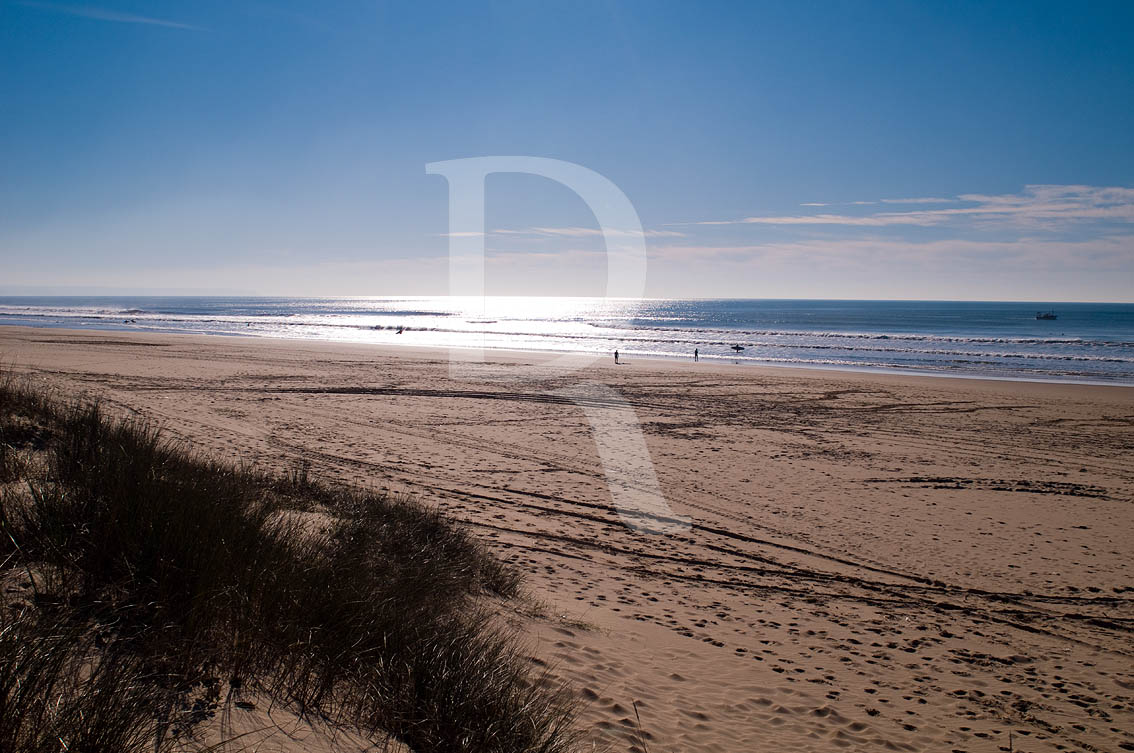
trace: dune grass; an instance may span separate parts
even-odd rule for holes
[[[319,484],[299,473],[278,477],[207,461],[143,423],[108,419],[95,405],[67,405],[12,379],[0,379],[0,550],[7,593],[0,618],[0,751],[169,751],[233,699],[260,693],[318,723],[346,725],[377,741],[393,737],[419,753],[562,751],[574,750],[571,705],[532,679],[515,637],[498,627],[484,606],[487,597],[514,598],[520,578],[453,522],[415,501]]]

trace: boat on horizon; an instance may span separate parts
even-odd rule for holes
[[[1054,311],[1053,310],[1045,312],[1041,311],[1036,313],[1036,320],[1055,320],[1058,318]]]

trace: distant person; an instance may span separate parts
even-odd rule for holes
[[[695,362],[699,360],[699,349],[695,348],[694,353],[694,358]]]
[[[614,362],[619,365],[619,354],[618,350],[614,350]]]

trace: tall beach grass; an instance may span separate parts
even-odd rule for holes
[[[516,596],[520,579],[459,526],[416,501],[313,482],[303,473],[279,477],[209,461],[142,422],[109,419],[96,405],[62,402],[9,376],[0,378],[0,551],[5,592],[0,618],[0,751],[170,751],[237,698],[265,697],[319,724],[346,725],[375,741],[394,738],[418,753],[573,751],[572,708],[562,695],[533,680],[517,639],[498,625],[486,604]]]

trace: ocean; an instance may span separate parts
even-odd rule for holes
[[[624,358],[691,359],[696,348],[705,361],[965,376],[1134,385],[1134,304],[789,300],[637,300],[497,297],[469,299],[442,297],[318,298],[213,297],[0,297],[0,324],[148,332],[230,335],[404,345],[610,354],[617,349]],[[1036,319],[1036,312],[1054,310],[1055,320]]]

